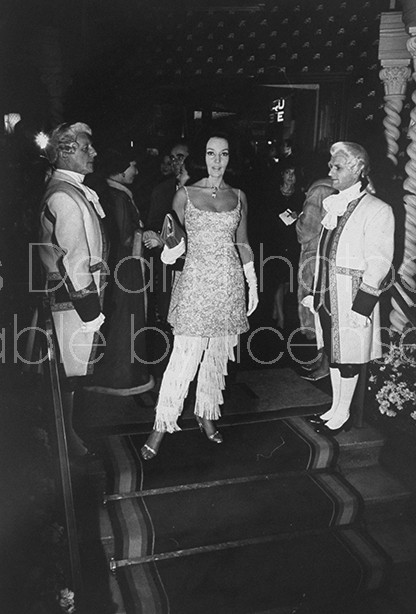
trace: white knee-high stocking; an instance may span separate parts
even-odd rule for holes
[[[329,420],[333,417],[338,406],[340,394],[340,389],[341,377],[340,372],[338,368],[329,368],[332,388],[332,402],[331,406],[328,411],[321,415],[320,418],[323,420]]]
[[[350,408],[353,397],[358,379],[358,374],[350,378],[341,378],[340,383],[340,394],[338,406],[330,420],[326,423],[326,427],[331,430],[335,430],[341,428],[348,419],[350,415]]]

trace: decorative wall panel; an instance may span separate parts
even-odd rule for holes
[[[197,79],[239,77],[265,83],[281,82],[282,76],[289,82],[295,82],[301,74],[305,80],[309,75],[343,73],[349,76],[348,127],[350,138],[362,137],[363,131],[370,134],[374,131],[379,131],[383,117],[383,90],[378,75],[380,67],[377,57],[380,13],[389,9],[389,0],[325,0],[321,2],[309,0],[283,0],[260,5],[252,11],[236,7],[225,10],[220,8],[187,10],[158,8],[149,11],[143,24],[147,32],[139,44],[140,49],[134,57],[136,77],[147,80],[150,76],[162,83],[181,84]]]

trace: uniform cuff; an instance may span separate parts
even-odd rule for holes
[[[369,317],[371,314],[380,296],[374,294],[368,293],[359,288],[352,305],[352,310],[364,316]]]
[[[75,309],[79,316],[83,322],[88,322],[93,320],[99,316],[101,312],[100,302],[98,294],[92,293],[88,294],[81,298],[72,298],[72,302]]]

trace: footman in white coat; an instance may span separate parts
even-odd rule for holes
[[[326,213],[322,221],[322,229],[319,243],[313,294],[304,299],[305,303],[314,312],[318,347],[324,347],[330,361],[330,374],[333,392],[332,406],[321,418],[329,430],[334,431],[347,427],[350,415],[350,407],[362,364],[382,356],[379,301],[383,281],[391,270],[394,247],[394,217],[391,207],[371,193],[368,177],[369,169],[369,158],[364,148],[357,143],[337,142],[330,149],[329,175],[333,186],[339,193],[327,197],[323,202]]]

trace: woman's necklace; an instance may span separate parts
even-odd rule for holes
[[[207,186],[211,191],[211,197],[215,199],[220,188],[219,186],[211,185],[210,184],[208,179],[207,181]]]

